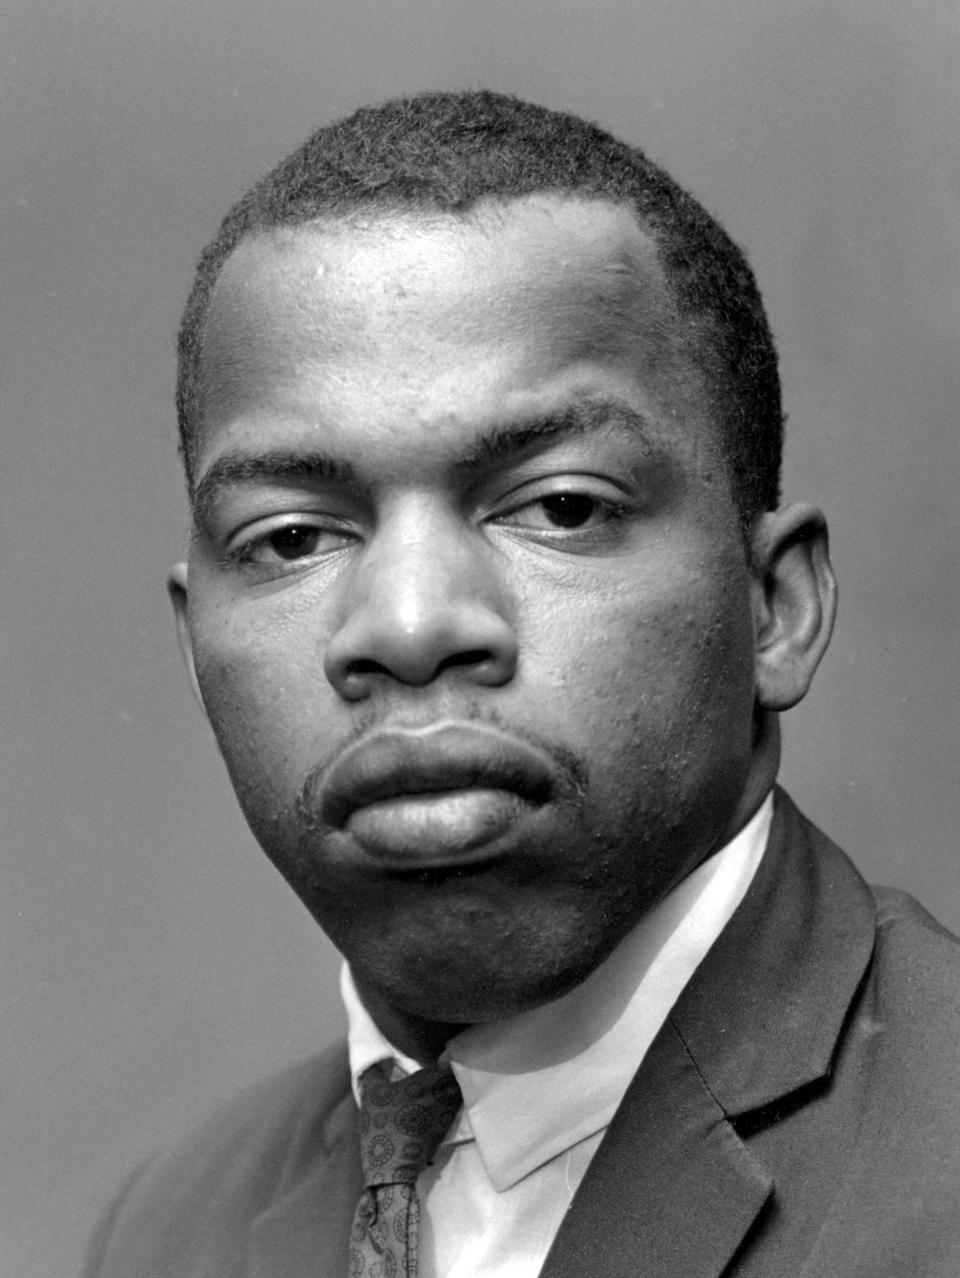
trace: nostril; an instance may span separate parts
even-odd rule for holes
[[[486,649],[475,649],[462,652],[454,653],[440,661],[437,667],[438,672],[448,668],[463,667],[475,667],[491,661],[492,653]]]
[[[480,667],[490,663],[493,655],[488,649],[479,648],[452,653],[436,661],[425,645],[416,660],[408,656],[403,672],[405,678],[412,678],[416,681],[432,679],[446,670]],[[392,673],[392,666],[367,658],[357,658],[347,663],[344,668],[345,677],[356,679]]]
[[[344,668],[344,675],[349,676],[361,676],[388,673],[385,666],[371,659],[358,659],[348,662]]]

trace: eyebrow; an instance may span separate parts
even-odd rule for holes
[[[463,474],[516,459],[555,441],[610,430],[628,433],[651,446],[653,438],[651,418],[619,399],[583,398],[553,412],[494,425],[482,431],[453,462],[454,470]],[[192,494],[193,522],[200,527],[212,517],[219,496],[225,488],[263,483],[293,482],[304,485],[323,483],[359,485],[358,472],[350,462],[318,451],[304,452],[280,448],[250,453],[232,450],[216,459],[197,482]]]
[[[482,432],[455,464],[457,470],[466,471],[514,459],[554,440],[575,437],[607,430],[621,430],[652,446],[654,436],[652,419],[621,400],[586,398],[574,402],[560,410],[532,418],[498,424]]]
[[[348,462],[317,452],[305,453],[283,449],[270,449],[256,453],[228,452],[217,459],[196,483],[191,500],[194,522],[200,526],[212,516],[218,496],[224,488],[267,482],[280,484],[290,481],[305,485],[320,483],[356,484],[357,472]]]

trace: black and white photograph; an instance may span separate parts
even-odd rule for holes
[[[960,1253],[960,8],[943,0],[454,2],[5,0],[0,13],[0,135],[2,828],[5,889],[0,896],[0,1276],[32,1278],[957,1278]]]

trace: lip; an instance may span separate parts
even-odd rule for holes
[[[324,825],[335,829],[347,826],[353,814],[380,804],[385,808],[415,801],[414,795],[426,804],[447,792],[473,794],[498,792],[533,805],[544,804],[555,791],[557,781],[552,765],[538,750],[499,730],[470,724],[447,723],[423,729],[382,730],[348,747],[325,772],[317,795],[319,816]]]

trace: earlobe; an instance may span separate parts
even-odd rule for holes
[[[789,709],[804,697],[831,637],[836,612],[837,586],[830,560],[826,520],[817,508],[802,502],[762,515],[755,528],[752,549],[755,637],[755,669],[757,704],[765,710],[777,711]]]
[[[179,645],[194,695],[204,714],[205,709],[196,674],[192,645],[188,621],[188,571],[186,563],[178,563],[170,570],[167,580],[167,588],[174,610]]]

